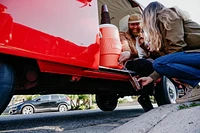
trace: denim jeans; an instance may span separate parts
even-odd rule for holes
[[[159,74],[164,75],[169,78],[176,78],[183,82],[188,84],[194,87],[200,82],[200,52],[177,52],[175,53],[166,55],[158,58],[154,61],[153,66],[154,70],[158,72]]]

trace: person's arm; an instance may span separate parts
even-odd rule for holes
[[[183,20],[181,19],[177,19],[172,23],[170,25],[170,30],[167,30],[166,34],[166,38],[165,38],[168,44],[167,49],[168,53],[172,53],[180,51],[183,51],[183,48],[187,46],[186,42],[184,40],[184,33]]]
[[[152,82],[156,82],[160,77],[160,76],[155,70],[153,73],[146,77],[142,77],[138,79],[139,84],[142,86],[142,87],[147,85]]]
[[[120,32],[119,34],[121,43],[122,45],[122,51],[127,51],[131,52],[131,50],[129,46],[128,41],[126,38],[126,33],[124,32]]]
[[[129,36],[128,34],[124,32],[120,32],[119,36],[120,34],[120,39],[122,46],[122,51],[129,51],[131,53],[131,57],[137,57],[138,55],[138,53],[135,45],[131,40],[130,34]]]
[[[140,46],[145,52],[149,52],[148,48],[148,44],[144,42],[144,38],[139,38],[139,42]]]
[[[146,43],[144,37],[144,32],[141,32],[138,38],[138,42],[139,42],[141,48],[147,52],[149,52],[148,48],[147,44],[148,45],[147,41]]]
[[[128,42],[125,36],[125,33],[124,32],[120,32],[119,35],[120,35],[120,39],[122,46],[122,51],[118,60],[119,62],[119,64],[123,64],[123,62],[124,62],[130,58],[131,56],[131,50],[128,44]]]
[[[149,53],[150,55],[148,47],[150,45],[148,43],[144,41],[144,36],[142,32],[138,38],[139,47],[141,47],[138,49],[142,49],[142,53],[143,57],[149,57]],[[139,55],[139,52],[138,53]]]
[[[132,46],[132,48],[129,43],[129,42],[126,37],[126,33],[122,32],[120,32],[119,36],[120,34],[120,39],[122,46],[122,51],[119,58],[119,64],[121,64],[127,60],[131,58],[139,56],[138,55],[137,51],[135,47],[136,46]]]
[[[155,70],[153,73],[148,76],[152,78],[155,83],[160,77],[159,72],[158,74]]]

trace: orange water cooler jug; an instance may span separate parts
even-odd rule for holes
[[[122,66],[118,64],[118,59],[122,50],[122,46],[120,41],[118,28],[114,25],[110,24],[101,24],[99,28],[100,28],[100,35],[101,33],[100,42],[100,66],[102,66],[112,68],[122,68]]]

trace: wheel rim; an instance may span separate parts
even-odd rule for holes
[[[172,82],[168,79],[167,80],[167,90],[170,102],[172,103],[176,103],[176,101],[175,101],[177,97],[177,93],[176,88]]]
[[[67,109],[66,105],[60,105],[59,108],[59,112],[63,112],[67,111]]]
[[[23,108],[22,114],[33,114],[33,108],[31,106],[27,106]]]
[[[115,100],[114,100],[110,98],[106,99],[104,99],[106,100],[102,102],[104,102],[104,106],[108,108],[115,108],[116,107],[116,103]]]

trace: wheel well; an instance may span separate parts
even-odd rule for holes
[[[40,71],[39,68],[39,67],[36,60],[34,59],[22,57],[10,55],[2,54],[0,54],[0,60],[12,66],[13,66],[14,69],[17,75],[20,71],[20,74],[22,74],[22,72],[28,69],[34,69],[38,71]]]
[[[60,103],[58,106],[58,112],[61,105],[65,105],[68,111],[69,109],[68,104],[66,103]]]
[[[62,105],[66,105],[67,107],[70,106],[66,103],[61,103],[57,106],[60,107]]]
[[[0,60],[1,60],[16,67],[17,66],[28,65],[35,66],[38,70],[39,68],[37,62],[35,59],[28,58],[24,57],[14,56],[15,55],[0,54]]]
[[[15,74],[16,81],[15,85],[16,87],[15,89],[16,91],[20,89],[29,89],[31,87],[30,83],[36,82],[38,76],[40,71],[39,67],[36,60],[34,59],[22,57],[10,55],[2,54],[0,54],[0,60],[1,60],[7,64],[8,64],[13,67]]]

